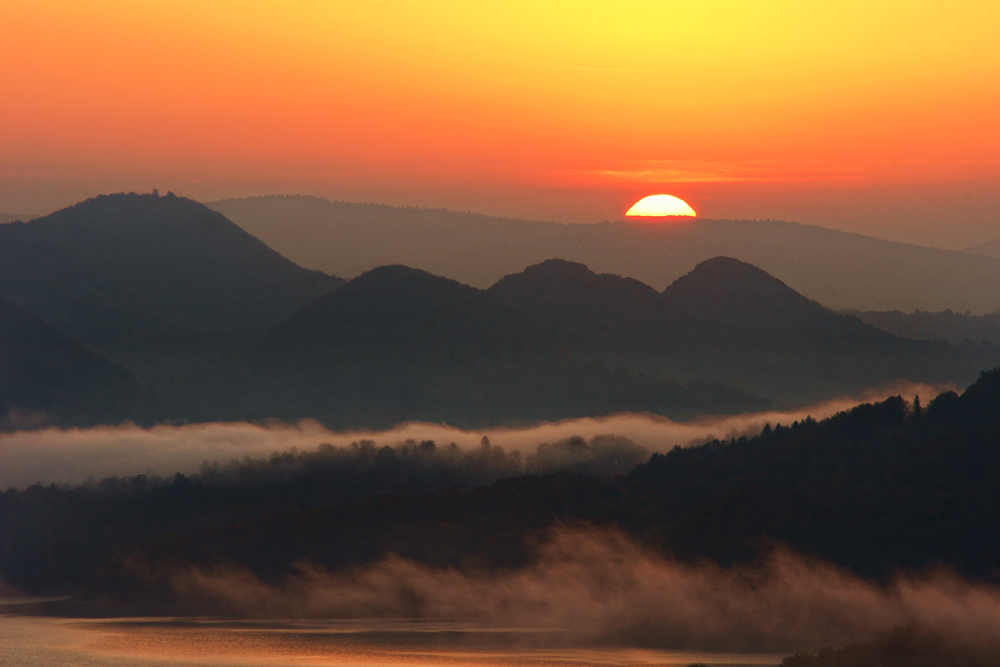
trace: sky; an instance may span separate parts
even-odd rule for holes
[[[1000,3],[989,1],[876,0],[803,3],[799,0],[600,1],[298,0],[75,0],[5,0],[0,5],[0,91],[0,211],[40,215],[102,192],[161,189],[200,200],[277,193],[436,207],[568,222],[616,219],[640,196],[663,192],[683,197],[704,217],[788,219],[916,243],[959,248],[1000,238],[1000,50],[995,47]]]

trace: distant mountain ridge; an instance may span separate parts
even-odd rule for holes
[[[318,296],[342,284],[342,279],[299,267],[217,213],[196,202],[176,196],[138,195],[133,193],[100,196],[29,222],[0,225],[0,297],[24,308],[69,336],[102,350],[147,345],[152,341],[172,345],[215,335],[227,335],[271,326]]]
[[[981,315],[975,315],[947,310],[939,312],[916,311],[912,313],[904,313],[900,311],[845,311],[845,313],[858,317],[862,321],[900,337],[921,340],[946,340],[955,344],[987,342],[1000,345],[1000,310]]]
[[[350,277],[381,266],[399,264],[424,269],[436,275],[445,275],[463,282],[470,282],[467,278],[430,268],[412,260],[416,257],[433,257],[451,248],[480,248],[509,243],[512,231],[517,239],[533,240],[561,234],[574,227],[548,222],[500,218],[481,214],[435,209],[337,201],[310,196],[273,195],[240,199],[228,199],[205,204],[210,208],[221,213],[283,254],[306,266]]]
[[[699,219],[676,225],[653,225],[623,222],[578,225],[510,220],[457,212],[328,201],[313,197],[256,197],[208,204],[303,265],[350,277],[384,264],[403,264],[485,289],[503,277],[554,257],[585,264],[595,271],[633,278],[661,290],[706,258],[725,255],[757,266],[799,292],[829,308],[867,310],[970,310],[979,313],[1000,309],[1000,259],[895,242],[808,225],[780,221]]]
[[[966,252],[973,254],[986,256],[996,258],[1000,258],[1000,239],[998,239],[993,241],[978,245],[967,249]]]

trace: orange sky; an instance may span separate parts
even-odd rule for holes
[[[202,199],[236,195],[295,192],[570,220],[617,218],[633,197],[663,191],[687,197],[702,216],[784,217],[887,236],[913,234],[942,245],[1000,238],[1000,50],[996,46],[1000,2],[855,1],[543,2],[256,0],[148,0],[5,0],[0,6],[0,90],[0,210],[42,213],[102,191],[161,188]],[[907,226],[902,211],[925,211]]]

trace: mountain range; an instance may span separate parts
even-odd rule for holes
[[[506,219],[468,213],[330,201],[314,197],[274,196],[216,201],[208,205],[295,261],[309,267],[348,277],[385,264],[403,264],[485,289],[504,276],[554,257],[581,262],[597,272],[631,277],[661,290],[706,258],[724,255],[755,265],[802,294],[830,308],[864,310],[953,310],[983,313],[1000,309],[1000,258],[889,241],[797,223],[766,220],[717,220],[699,219],[668,225],[623,222],[577,225]]]
[[[154,409],[135,412],[134,419],[188,421],[316,418],[333,427],[383,427],[409,420],[431,420],[466,426],[521,423],[642,410],[679,418],[793,406],[904,381],[967,384],[983,369],[1000,364],[1000,346],[907,340],[824,307],[763,270],[733,257],[709,256],[660,291],[634,278],[592,271],[582,263],[552,258],[508,274],[484,290],[413,267],[390,265],[372,269],[349,281],[297,266],[219,214],[179,196],[133,195],[102,196],[31,222],[0,226],[0,295],[123,370],[137,386],[151,387],[157,397]],[[22,355],[15,338],[7,352]]]

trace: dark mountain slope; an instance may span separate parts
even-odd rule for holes
[[[103,195],[33,221],[0,226],[0,296],[49,322],[63,333],[102,350],[159,344],[170,345],[259,329],[276,323],[316,297],[342,284],[342,280],[295,265],[219,214],[194,201],[174,196],[132,194]]]
[[[128,371],[60,334],[51,327],[14,305],[0,301],[0,430],[41,424],[74,425],[80,426],[101,423],[118,423],[125,419],[140,421],[147,417],[153,406],[153,395],[150,389],[139,384]]]
[[[387,266],[371,270],[338,289],[315,300],[269,331],[265,337],[267,344],[333,348],[339,346],[378,348],[382,354],[392,348],[454,350],[467,346],[479,349],[506,344],[515,345],[532,335],[530,326],[523,322],[523,314],[508,308],[492,295],[452,280],[402,266]]]
[[[553,343],[563,349],[675,381],[709,381],[737,387],[748,393],[768,396],[782,405],[801,404],[902,381],[969,383],[982,368],[1000,363],[1000,346],[954,347],[942,342],[903,340],[849,316],[838,314],[801,295],[776,278],[753,266],[733,258],[719,257],[703,261],[660,293],[634,280],[593,272],[581,264],[553,259],[504,278],[488,290],[512,308],[530,313]]]
[[[752,386],[763,395],[801,401],[820,400],[842,393],[854,393],[903,381],[964,384],[971,382],[982,368],[1000,364],[1000,346],[957,347],[942,341],[915,341],[896,337],[848,315],[840,315],[808,299],[756,267],[731,258],[719,257],[700,263],[694,270],[678,279],[664,291],[659,354],[650,362],[657,370],[672,369],[677,378],[697,377],[746,389]]]
[[[248,377],[231,396],[235,406],[262,405],[264,394],[272,416],[294,418],[312,416],[341,426],[386,425],[414,419],[442,421],[459,425],[518,423],[629,411],[651,411],[680,418],[709,413],[725,413],[763,407],[764,403],[723,387],[694,384],[685,387],[665,379],[609,365],[604,359],[576,357],[527,310],[511,307],[491,293],[403,266],[376,268],[310,304],[268,332],[246,354],[241,371]]]
[[[586,317],[599,318],[630,317],[657,304],[657,292],[652,288],[636,280],[612,274],[595,274],[585,265],[560,259],[551,259],[536,265],[530,266],[520,273],[508,275],[489,288],[489,292],[506,302],[528,310],[541,317],[554,316],[552,309],[567,314],[574,312]]]
[[[805,297],[759,268],[729,257],[717,257],[705,261],[667,287],[662,294],[662,303],[667,315],[675,325],[694,327],[706,338],[733,337],[754,340],[755,344],[769,346],[790,344],[798,347],[835,346],[864,343],[873,344],[890,344],[895,340],[892,335],[861,322],[855,317],[840,315]]]
[[[529,313],[561,346],[618,360],[623,351],[654,344],[658,335],[653,326],[661,301],[660,295],[652,288],[636,280],[611,274],[596,274],[583,264],[557,259],[552,259],[529,267],[522,272],[506,276],[487,290],[510,307]]]

